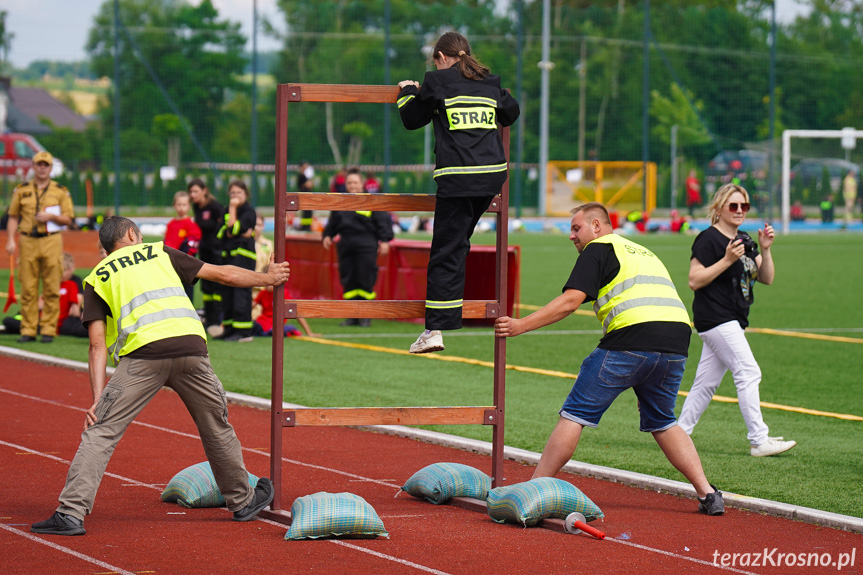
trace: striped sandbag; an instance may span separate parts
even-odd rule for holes
[[[411,495],[419,498],[423,498],[435,504],[444,504],[453,497],[470,497],[485,500],[491,487],[491,477],[472,467],[457,463],[436,463],[428,466],[415,473],[405,484],[402,489]]]
[[[175,502],[187,508],[208,507],[219,507],[227,505],[221,494],[212,472],[209,462],[205,461],[187,468],[176,474],[170,481],[161,495],[161,501],[166,502]],[[252,488],[256,487],[259,478],[249,472],[249,481]]]
[[[291,508],[291,525],[285,536],[286,540],[313,539],[327,537],[373,538],[379,535],[389,537],[381,520],[372,506],[361,497],[350,493],[332,493],[321,492],[297,498]]]
[[[489,516],[496,522],[519,523],[527,527],[535,526],[540,520],[547,518],[565,519],[570,513],[579,512],[589,521],[604,517],[602,511],[573,484],[554,478],[537,478],[527,482],[496,488],[489,491],[487,499],[487,508]]]

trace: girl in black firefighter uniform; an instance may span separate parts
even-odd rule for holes
[[[195,222],[201,230],[202,236],[198,245],[197,257],[206,263],[217,265],[222,265],[221,248],[221,241],[217,238],[217,234],[223,223],[222,218],[224,207],[210,195],[206,184],[201,178],[194,178],[188,183],[187,190],[192,201]],[[200,283],[204,309],[204,323],[208,333],[214,337],[222,334],[221,321],[222,323],[221,288],[220,284],[202,279]]]
[[[343,299],[376,300],[375,286],[378,274],[377,255],[387,255],[389,246],[388,242],[393,239],[392,223],[389,214],[385,212],[359,211],[332,211],[323,233],[323,247],[329,250],[336,235],[342,236],[337,245],[340,279],[343,289]],[[364,193],[363,180],[358,169],[350,169],[347,174],[345,183],[348,193]],[[350,318],[339,324],[343,326],[356,326],[367,327],[372,324],[369,318]]]
[[[246,184],[240,180],[233,180],[229,186],[229,204],[224,216],[224,224],[217,234],[222,243],[222,250],[223,263],[233,265],[254,271],[256,264],[254,230],[256,223],[256,212],[249,202],[249,194]],[[223,286],[222,295],[223,323],[224,331],[222,338],[226,341],[238,341],[243,342],[252,341],[252,289]]]
[[[426,353],[444,350],[441,330],[461,329],[466,259],[473,230],[495,195],[499,194],[507,176],[507,164],[498,125],[509,126],[520,116],[518,102],[501,86],[500,79],[474,58],[468,41],[458,32],[447,32],[437,40],[432,56],[436,70],[427,72],[421,86],[415,81],[401,81],[398,105],[402,122],[407,129],[418,129],[432,121],[434,127],[436,164],[434,174],[437,188],[433,235],[427,278],[425,330],[410,348],[410,353]]]

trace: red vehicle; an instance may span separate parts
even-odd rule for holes
[[[37,140],[28,134],[7,132],[0,134],[0,177],[13,177],[23,181],[30,176],[32,165],[32,158],[36,153],[45,149]],[[64,168],[60,159],[54,158],[51,174],[52,178],[62,174]]]

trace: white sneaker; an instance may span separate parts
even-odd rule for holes
[[[796,441],[783,441],[782,438],[769,437],[766,441],[761,444],[756,446],[752,446],[750,451],[752,456],[756,457],[760,457],[776,455],[787,451],[796,446]]]
[[[443,342],[441,330],[432,330],[434,331],[425,330],[410,347],[409,352],[413,354],[419,354],[442,351],[445,349]]]

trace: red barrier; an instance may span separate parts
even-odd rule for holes
[[[324,250],[319,235],[290,235],[286,237],[286,259],[291,263],[291,278],[286,286],[286,299],[341,299],[343,292],[339,279],[338,260],[335,249]],[[379,274],[375,290],[379,300],[425,300],[426,274],[431,242],[397,239],[390,242],[389,254],[378,258]],[[471,246],[466,265],[465,300],[495,300],[495,246]],[[520,297],[520,246],[509,246],[507,315],[512,316],[514,308]],[[466,320],[466,323],[491,324],[484,320]]]

